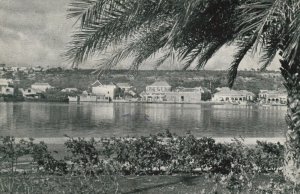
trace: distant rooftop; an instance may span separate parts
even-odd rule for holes
[[[132,86],[128,83],[117,83],[116,85],[120,87],[130,87]]]
[[[116,86],[116,84],[112,83],[112,82],[108,84],[103,84],[98,80],[96,81],[92,84],[89,86],[93,87],[97,87],[102,86],[104,87],[109,86]]]
[[[165,81],[158,81],[154,82],[154,83],[149,86],[152,86],[165,87],[172,87]]]
[[[10,80],[4,79],[0,79],[0,85],[8,85],[10,82]]]
[[[220,91],[215,94],[222,95],[246,95],[255,96],[255,94],[249,91],[245,90],[231,90],[228,88],[223,88],[222,90],[218,90]]]
[[[91,87],[95,87],[102,86],[101,82],[98,80],[96,81],[92,84],[91,83]]]
[[[43,85],[47,86],[51,84],[47,83],[37,83],[39,82],[32,84],[33,85]]]

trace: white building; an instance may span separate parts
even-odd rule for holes
[[[238,90],[240,91],[234,90],[229,89],[231,88],[224,87],[223,88],[219,88],[219,91],[213,95],[212,101],[221,102],[242,102],[253,101],[255,96],[253,93],[246,90]]]
[[[35,83],[31,85],[31,88],[37,91],[42,92],[46,92],[47,89],[49,89],[53,88],[50,84],[46,83]]]
[[[146,87],[146,91],[143,92],[139,95],[142,97],[142,101],[151,102],[164,102],[185,103],[198,103],[204,100],[207,100],[211,98],[211,93],[208,89],[201,87],[189,88],[179,87],[172,91],[170,86],[167,82],[163,81],[158,81]]]
[[[26,88],[28,89],[20,89],[20,91],[21,91],[23,96],[26,97],[35,97],[37,95],[38,91],[34,89],[30,88]]]
[[[10,79],[0,79],[0,94],[9,95],[13,95],[14,91],[13,85],[13,81]]]
[[[180,102],[193,103],[197,103],[205,100],[209,100],[211,97],[211,93],[208,89],[201,87],[189,88],[179,87],[174,90],[176,91],[166,93],[167,102],[168,101],[173,102]]]
[[[117,87],[116,85],[111,83],[112,84],[105,85],[101,84],[98,80],[91,85],[92,90],[92,94],[98,96],[103,97],[105,99],[111,100],[115,99],[117,91]]]
[[[152,84],[148,86],[146,86],[146,92],[149,93],[154,93],[169,92],[171,91],[171,86],[165,81],[157,81]]]
[[[6,95],[13,95],[14,93],[14,88],[12,87],[2,87],[0,93]]]
[[[165,81],[157,81],[152,84],[148,86],[146,86],[146,91],[143,92],[139,95],[141,96],[143,101],[152,102],[156,102],[167,101],[167,97],[166,93],[172,92],[171,91],[171,86]]]
[[[128,83],[118,83],[116,84],[117,86],[118,87],[123,90],[126,91],[128,91],[134,88]]]
[[[81,93],[83,94],[78,97],[79,99],[76,98],[76,100],[79,100],[81,102],[97,102],[97,96],[91,94],[86,91],[84,91]],[[69,98],[69,100],[74,100],[74,98],[72,99],[73,98]]]
[[[282,104],[286,104],[287,102],[287,93],[285,91],[267,90],[260,90],[259,94],[259,98],[257,99],[261,102],[260,103]]]
[[[39,66],[35,67],[32,68],[34,72],[42,72],[43,70],[43,68]]]
[[[63,92],[76,92],[79,90],[76,88],[66,88],[61,90]]]

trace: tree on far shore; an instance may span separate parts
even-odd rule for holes
[[[192,64],[196,63],[196,69],[202,68],[207,62],[223,45],[234,45],[237,50],[228,72],[228,86],[233,87],[239,65],[246,54],[260,52],[261,69],[266,69],[279,53],[281,65],[280,69],[288,95],[288,109],[286,117],[288,128],[286,135],[285,156],[285,165],[284,172],[287,179],[300,183],[300,50],[300,0],[138,0],[73,0],[68,10],[70,18],[77,18],[79,22],[72,39],[65,54],[72,61],[75,68],[90,55],[103,53],[112,45],[120,45],[120,49],[116,52],[103,64],[102,69],[108,69],[114,67],[121,60],[130,56],[134,59],[130,69],[136,70],[142,62],[158,53],[163,53],[162,57],[157,60],[157,67],[170,58],[178,58],[184,65],[183,69],[188,69]]]

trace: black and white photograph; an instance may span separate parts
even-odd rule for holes
[[[0,194],[180,194],[300,194],[300,0],[48,0],[0,0]]]

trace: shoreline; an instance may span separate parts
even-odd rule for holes
[[[34,100],[14,101],[1,101],[0,99],[0,103],[50,103],[69,104],[119,104],[161,104],[176,105],[174,104],[181,105],[187,104],[192,105],[230,105],[240,107],[258,107],[266,109],[269,108],[282,107],[286,107],[286,105],[280,104],[261,104],[257,103],[241,104],[235,104],[228,102],[207,101],[191,102],[175,102],[169,101],[161,102],[157,101],[157,102],[137,101],[114,101],[110,102],[102,101],[84,101],[78,102],[72,101],[66,102],[68,101],[58,101],[38,100]]]
[[[235,139],[241,140],[245,145],[255,145],[257,141],[264,141],[270,143],[275,143],[280,142],[278,143],[284,144],[285,142],[285,138],[283,137],[276,137],[272,138],[260,137],[254,138],[256,137],[246,138],[242,138],[227,137],[223,138],[213,138],[216,142],[217,143],[230,143],[234,142],[234,138]],[[36,143],[43,142],[47,144],[57,145],[61,145],[65,143],[69,138],[65,137],[51,137],[47,138],[32,138],[35,140],[32,142]],[[21,139],[28,140],[29,140],[29,137],[27,137],[21,138],[17,137],[15,139],[18,143]],[[87,140],[88,140],[93,137],[81,137]],[[101,138],[93,138],[97,141],[101,140]],[[79,138],[77,137],[72,137],[75,138]]]

